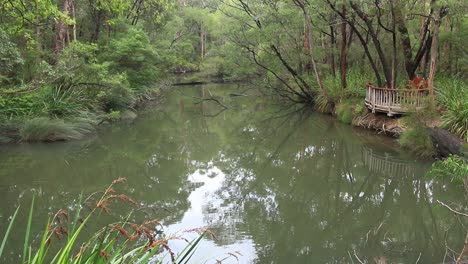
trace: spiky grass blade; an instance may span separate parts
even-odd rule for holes
[[[199,237],[195,239],[182,251],[180,256],[183,258],[181,260],[177,260],[177,263],[186,263],[189,261],[195,252],[196,247],[198,246],[201,240],[204,236],[207,233],[202,233]],[[184,261],[185,259],[185,262]]]
[[[45,255],[47,255],[48,247],[47,243],[49,231],[48,233],[48,230],[50,222],[50,220],[49,218],[46,224],[42,238],[40,242],[40,246],[34,257],[32,261],[32,263],[35,263],[42,264],[44,260]]]
[[[35,194],[33,194],[32,200],[29,212],[28,220],[27,225],[25,237],[24,247],[23,248],[22,263],[26,263],[26,257],[29,245],[30,232],[32,223],[32,217],[34,208]]]
[[[2,256],[5,245],[12,227],[15,220],[15,219],[20,207],[18,205],[18,207],[15,212],[9,224],[4,237],[2,243],[0,247],[0,257]]]

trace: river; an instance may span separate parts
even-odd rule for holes
[[[0,234],[4,233],[9,219],[18,205],[22,208],[1,263],[20,263],[27,215],[32,193],[36,193],[33,236],[37,241],[48,216],[60,208],[74,208],[81,192],[85,195],[104,189],[116,178],[124,177],[128,180],[120,189],[147,209],[141,217],[161,219],[166,235],[186,229],[207,226],[217,235],[217,239],[204,238],[193,259],[213,263],[234,253],[240,259],[228,258],[222,263],[359,263],[358,259],[384,263],[440,263],[445,259],[450,260],[451,253],[447,254],[446,245],[460,250],[465,234],[462,227],[449,211],[439,205],[436,200],[463,203],[464,196],[461,188],[423,176],[431,166],[431,161],[420,160],[399,148],[396,140],[338,123],[333,118],[292,106],[286,106],[248,86],[236,84],[171,88],[160,105],[142,111],[133,124],[116,124],[104,126],[94,135],[82,140],[49,144],[0,145]],[[124,207],[115,205],[112,209],[113,217],[118,218]],[[176,241],[169,244],[174,250],[180,250],[186,242]],[[219,100],[199,100],[214,95]]]

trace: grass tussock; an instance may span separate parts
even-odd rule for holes
[[[351,124],[353,117],[353,112],[352,105],[348,102],[344,102],[339,104],[338,104],[336,108],[336,114],[339,121],[346,124]]]
[[[400,137],[399,142],[400,145],[408,149],[412,152],[418,156],[423,157],[430,157],[434,156],[436,152],[432,142],[431,138],[426,129],[423,125],[417,124],[411,127],[405,131],[403,133]]]
[[[62,119],[58,119],[43,117],[40,117],[29,120],[28,119],[20,130],[20,135],[21,141],[30,142],[48,142],[61,141],[81,138],[85,135],[94,131],[94,126],[91,120],[84,118],[76,118],[72,120],[66,121]]]
[[[444,106],[445,110],[442,114],[442,126],[460,137],[468,143],[468,93],[466,92],[468,88],[468,82],[455,78],[443,78],[438,83],[438,90],[439,94],[438,99],[439,103]]]

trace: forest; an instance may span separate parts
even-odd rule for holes
[[[468,191],[468,14],[468,2],[456,0],[87,0],[0,0],[0,147],[7,145],[86,139],[106,127],[135,120],[141,108],[150,102],[163,101],[166,93],[175,87],[202,84],[249,84],[251,89],[288,109],[292,107],[305,107],[313,112],[332,116],[340,123],[369,129],[398,138],[398,144],[416,157],[428,160],[437,159],[429,173],[452,182]],[[405,110],[374,109],[375,91],[381,91],[392,103],[406,96],[419,96],[417,104],[410,100],[400,103]],[[227,110],[225,103],[215,92],[203,92],[202,96],[193,96],[197,104],[207,101]],[[110,194],[114,182],[104,193],[96,208],[103,208],[108,200],[116,198],[128,202],[127,197]],[[150,254],[167,245],[163,243],[146,248],[139,248],[142,259],[148,259]],[[453,259],[459,263],[468,257],[468,233],[463,251]],[[443,203],[466,222],[466,205],[456,210]],[[36,262],[23,259],[23,263],[40,263],[43,252],[38,250]],[[186,255],[173,262],[182,263],[195,248],[189,247]],[[70,250],[57,255],[64,261],[70,258]],[[244,97],[246,91],[230,93],[231,97]],[[197,244],[209,231],[196,230],[203,235],[193,241]],[[146,225],[142,225],[134,231],[144,234]],[[127,254],[120,259],[128,261]]]
[[[339,119],[349,122],[355,112],[365,111],[361,105],[367,82],[385,88],[428,88],[433,101],[433,108],[445,127],[466,141],[468,136],[466,106],[467,51],[465,46],[468,23],[466,16],[467,5],[461,1],[307,1],[303,0],[285,1],[165,1],[161,0],[141,1],[23,1],[2,1],[0,34],[1,40],[0,103],[3,128],[2,141],[18,141],[55,140],[46,135],[48,130],[62,130],[53,134],[59,138],[73,138],[92,129],[93,119],[119,119],[143,100],[152,96],[158,84],[170,82],[175,73],[194,73],[192,79],[229,81],[256,80],[279,96],[290,102],[314,105],[321,112],[331,112],[336,106]]]

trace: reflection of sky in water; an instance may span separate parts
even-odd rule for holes
[[[183,231],[199,227],[209,227],[213,224],[213,213],[216,220],[231,214],[221,211],[226,210],[226,207],[222,207],[223,200],[215,193],[220,191],[226,178],[226,174],[222,172],[219,168],[209,163],[206,169],[198,169],[193,173],[188,175],[187,181],[198,186],[197,188],[192,191],[188,198],[191,207],[185,212],[183,218],[177,223],[166,227],[165,232],[169,235],[179,233]],[[216,263],[216,260],[221,260],[229,256],[228,253],[240,252],[242,255],[238,256],[239,262],[235,258],[231,257],[223,261],[223,263],[246,263],[256,258],[255,248],[252,240],[246,236],[235,239],[236,242],[229,245],[222,246],[216,243],[210,238],[203,239],[190,262],[209,263]],[[176,252],[181,252],[187,244],[184,240],[171,240],[168,245]],[[190,241],[197,238],[197,234],[186,234],[183,236]],[[229,219],[223,219],[226,223],[220,223],[226,225],[237,222]],[[229,194],[223,193],[224,196]]]

